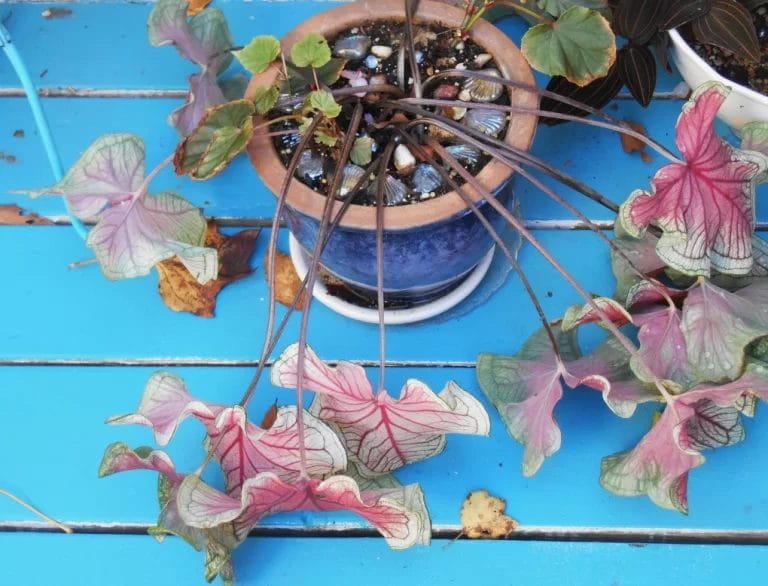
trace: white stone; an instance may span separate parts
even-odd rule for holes
[[[394,165],[400,174],[409,174],[415,168],[416,160],[414,156],[406,146],[401,144],[396,147],[394,153]]]
[[[370,52],[375,56],[381,59],[386,59],[390,57],[393,51],[392,47],[387,46],[383,45],[375,45],[371,47]]]

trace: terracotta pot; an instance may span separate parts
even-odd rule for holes
[[[389,297],[410,297],[423,298],[450,287],[469,273],[492,246],[491,239],[457,193],[451,192],[436,198],[411,205],[387,207],[385,211],[384,272],[384,289]],[[321,260],[327,270],[354,286],[376,291],[375,207],[352,205],[329,241]],[[403,0],[363,0],[340,6],[311,18],[289,33],[281,43],[286,54],[295,42],[310,32],[318,32],[328,38],[366,22],[377,20],[404,20]],[[312,251],[326,198],[296,180],[288,193],[286,217],[291,231],[305,250]],[[491,54],[503,76],[531,85],[535,83],[529,66],[516,46],[506,35],[482,19],[471,31],[472,39]],[[285,177],[285,169],[270,139],[261,134],[252,139],[248,150],[252,163],[264,182],[275,195],[279,194]],[[415,22],[434,22],[449,27],[459,27],[464,11],[441,3],[425,0],[420,5]],[[513,115],[504,140],[520,149],[528,149],[534,136],[537,119],[532,115]],[[513,175],[507,166],[492,160],[478,174],[479,181],[492,192],[501,193]],[[538,97],[532,92],[512,89],[509,94],[512,105],[531,108],[538,107]],[[272,85],[280,70],[274,67],[251,80],[247,94],[251,95],[259,85]],[[476,192],[467,186],[466,190],[490,220],[498,225],[502,222]]]

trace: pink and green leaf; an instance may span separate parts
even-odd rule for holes
[[[620,327],[632,322],[632,317],[626,309],[620,303],[613,299],[602,297],[597,297],[592,299],[592,303],[588,303],[583,305],[575,305],[568,308],[562,320],[561,327],[563,331],[568,331],[587,323],[601,322],[601,317],[596,311],[595,306],[601,310],[614,324]]]
[[[712,121],[730,91],[722,84],[710,83],[700,87],[685,106],[677,124],[677,145],[684,157],[684,162],[668,164],[657,172],[652,181],[652,192],[636,190],[622,206],[619,215],[623,227],[631,236],[640,237],[649,225],[657,225],[663,233],[656,247],[657,254],[667,265],[686,274],[709,276],[714,269],[722,273],[739,275],[748,273],[752,265],[751,239],[754,227],[754,203],[756,179],[767,169],[766,158],[750,151],[743,151],[730,146],[715,133]]]
[[[390,472],[406,464],[422,460],[440,453],[445,445],[445,434],[452,433],[487,435],[490,430],[489,418],[481,404],[470,394],[451,382],[437,395],[423,383],[414,379],[408,380],[396,400],[384,390],[375,395],[362,367],[341,361],[335,368],[325,365],[308,347],[305,352],[304,388],[317,394],[312,410],[321,419],[333,423],[340,432],[347,449],[363,475],[373,476]],[[286,388],[296,388],[298,381],[298,345],[294,344],[284,351],[272,368],[272,384]]]

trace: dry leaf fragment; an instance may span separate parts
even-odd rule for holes
[[[635,137],[622,133],[619,134],[623,150],[628,153],[638,152],[642,160],[647,163],[651,163],[651,156],[646,150],[646,145],[642,141]],[[633,130],[646,136],[648,135],[643,125],[627,120],[626,122]]]
[[[275,295],[276,301],[286,306],[291,307],[302,282],[297,273],[289,256],[279,251],[276,251],[275,264]],[[307,299],[306,289],[301,294],[296,305],[296,309],[302,311],[306,307]],[[270,280],[269,269],[269,264],[266,258],[264,264],[267,274],[267,279]]]
[[[28,212],[17,205],[12,204],[0,205],[0,225],[53,225],[52,221],[35,213]]]
[[[199,13],[204,9],[210,4],[211,0],[189,0],[188,5],[187,12],[188,16],[193,16]]]
[[[276,421],[278,414],[278,406],[276,400],[268,409],[263,417],[260,427],[263,429],[267,430],[271,429]]]
[[[492,496],[485,490],[480,490],[469,493],[461,507],[460,516],[463,534],[470,539],[484,538],[495,539],[506,537],[517,528],[517,521],[505,513],[506,503],[504,499]]]
[[[205,245],[217,249],[219,259],[219,276],[203,285],[199,284],[184,266],[175,258],[160,262],[156,265],[159,276],[159,292],[166,305],[174,311],[185,311],[201,317],[213,317],[216,304],[216,298],[221,289],[227,285],[248,275],[252,272],[249,261],[254,249],[260,230],[244,230],[231,237],[222,235],[213,221],[209,221],[206,234]]]

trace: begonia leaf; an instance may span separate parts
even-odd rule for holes
[[[291,61],[298,67],[309,67],[318,68],[327,64],[331,58],[331,50],[325,38],[320,34],[312,31],[300,39],[291,47]]]
[[[315,393],[318,404],[312,409],[324,421],[332,422],[339,429],[348,451],[358,464],[358,468],[363,475],[372,476],[390,472],[406,464],[422,460],[440,453],[445,448],[445,433],[488,435],[490,431],[490,422],[487,414],[479,401],[452,381],[437,395],[419,380],[411,379],[406,382],[398,399],[394,399],[384,390],[375,395],[363,367],[341,361],[336,367],[327,367],[310,348],[305,349],[304,388]],[[271,378],[273,385],[295,389],[298,382],[298,345],[294,344],[285,350],[272,367]]]
[[[259,35],[254,37],[251,41],[240,50],[234,51],[234,55],[243,66],[246,69],[253,74],[258,74],[263,72],[280,54],[280,43],[276,37],[269,35]]]
[[[254,103],[250,100],[242,99],[220,105],[207,111],[197,126],[178,146],[174,158],[174,167],[177,173],[189,175],[191,178],[200,180],[207,179],[221,172],[232,159],[245,149],[251,137],[253,126],[252,117],[255,111]]]
[[[698,88],[685,106],[676,126],[676,144],[686,160],[682,163],[671,163],[660,169],[652,180],[652,191],[635,190],[620,209],[619,220],[630,235],[639,237],[650,224],[659,225],[663,233],[656,247],[659,257],[669,266],[685,274],[709,276],[713,270],[728,274],[747,274],[752,266],[751,238],[754,227],[754,202],[756,178],[766,170],[768,163],[761,155],[732,147],[715,133],[712,121],[730,91],[719,83],[709,83]]]
[[[239,498],[229,496],[207,485],[195,476],[188,476],[180,487],[178,498],[179,508],[183,520],[191,526],[208,529],[233,522],[239,539],[244,539],[252,527],[263,517],[275,513],[301,510],[328,511],[348,510],[362,516],[381,533],[392,548],[403,549],[418,544],[428,544],[431,530],[428,515],[420,488],[416,484],[394,489],[361,491],[353,479],[345,476],[333,476],[325,480],[309,480],[287,483],[273,473],[265,472],[246,480]]]
[[[162,372],[151,375],[136,413],[111,418],[107,421],[112,424],[138,424],[152,428],[158,445],[166,445],[182,421],[190,415],[204,425],[209,436],[211,446],[224,472],[228,493],[237,493],[246,479],[264,471],[272,471],[289,480],[296,478],[300,472],[300,454],[295,406],[278,408],[276,419],[270,429],[264,429],[248,421],[244,410],[240,406],[231,407],[197,400],[188,393],[184,381],[172,373]],[[346,455],[338,436],[325,424],[309,414],[305,414],[305,458],[308,473],[314,476],[324,476],[346,468]]]
[[[177,493],[186,475],[177,473],[172,461],[165,453],[144,447],[134,450],[122,443],[116,443],[108,446],[99,469],[99,476],[104,477],[115,473],[132,470],[146,470],[159,472],[158,493],[161,511],[156,526],[149,529],[149,533],[153,535],[159,540],[169,533],[180,537],[199,551],[205,551],[205,579],[210,582],[219,575],[225,584],[232,583],[233,575],[231,552],[239,543],[235,533],[233,523],[221,524],[211,529],[202,529],[186,525],[179,514],[177,503]]]
[[[341,107],[335,100],[332,94],[325,90],[317,90],[312,92],[307,96],[308,104],[314,109],[319,111],[329,118],[336,118],[341,112]]]
[[[602,11],[608,11],[608,4],[607,0],[537,0],[536,4],[543,10],[556,17],[558,16],[574,5],[582,6],[593,10]]]
[[[673,398],[673,404],[665,409],[658,420],[635,448],[603,459],[600,481],[603,487],[616,494],[626,496],[648,495],[657,505],[687,513],[688,507],[687,492],[688,472],[705,461],[700,451],[702,447],[702,421],[698,419],[702,414],[702,405],[714,406],[720,409],[741,409],[746,400],[757,397],[765,401],[768,396],[768,369],[761,365],[748,365],[745,374],[733,381],[722,385],[703,384]],[[738,426],[731,425],[726,435],[719,434],[719,445],[728,445],[739,438]],[[708,447],[716,447],[718,442],[710,439]],[[690,430],[694,432],[693,438],[689,434]]]
[[[583,305],[575,305],[568,308],[562,320],[561,327],[563,331],[568,331],[586,323],[599,322],[601,319],[591,302]],[[615,325],[622,326],[632,322],[632,317],[622,305],[614,299],[599,297],[592,300],[595,305],[606,314]]]
[[[538,24],[529,29],[523,37],[520,49],[535,69],[552,76],[563,76],[569,81],[580,86],[584,86],[607,73],[616,58],[615,38],[608,21],[596,11],[580,6],[573,6],[560,15],[555,22]]]
[[[734,293],[721,289],[710,282],[702,279],[697,287],[690,291],[683,305],[681,328],[687,342],[687,355],[699,380],[716,381],[733,380],[742,373],[745,362],[745,349],[754,340],[768,334],[768,282],[762,279]]]
[[[30,194],[54,193],[63,195],[76,216],[82,219],[96,220],[96,225],[89,232],[86,243],[93,250],[105,276],[110,279],[124,279],[148,274],[156,263],[176,255],[198,282],[205,283],[217,276],[218,262],[215,250],[204,247],[206,222],[199,210],[180,196],[168,192],[149,197],[144,172],[144,144],[138,137],[128,134],[111,134],[100,137],[86,150],[61,181],[52,187],[36,191]]]
[[[270,87],[258,86],[254,92],[252,99],[254,103],[256,113],[263,115],[270,111],[275,105],[279,96],[279,89],[275,86],[268,86]]]

